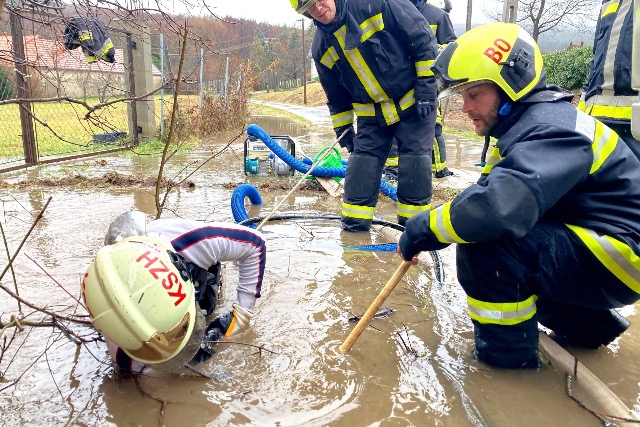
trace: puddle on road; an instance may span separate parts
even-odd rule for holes
[[[215,378],[163,375],[150,369],[139,384],[147,394],[169,402],[163,415],[164,425],[213,426],[264,425],[347,426],[385,425],[492,426],[565,425],[598,426],[602,423],[566,396],[564,376],[545,366],[538,372],[487,370],[471,360],[472,332],[463,292],[456,282],[453,246],[440,251],[446,277],[444,283],[436,282],[431,265],[412,267],[384,304],[397,310],[389,318],[373,320],[347,355],[337,350],[354,326],[347,318],[363,314],[399,265],[400,259],[392,253],[347,249],[343,246],[387,243],[381,233],[353,234],[340,231],[339,222],[321,216],[339,214],[341,204],[321,191],[310,188],[295,193],[278,211],[307,213],[311,218],[267,223],[262,230],[268,241],[268,258],[262,297],[258,302],[251,329],[236,340],[247,345],[220,345],[218,354],[198,367]],[[0,425],[113,425],[160,426],[161,403],[143,395],[133,381],[114,378],[102,342],[77,346],[50,328],[26,328],[0,360]],[[153,216],[155,207],[152,188],[13,188],[0,190],[2,226],[11,250],[15,250],[49,197],[52,201],[15,262],[15,277],[22,298],[57,313],[69,313],[77,306],[80,278],[103,240],[108,223],[123,211],[134,208]],[[258,187],[275,179],[244,176],[242,140],[190,178],[196,184],[190,189],[179,188],[170,196],[165,218],[175,215],[202,220],[233,221],[229,196],[238,183],[250,182]],[[639,409],[640,375],[637,360],[640,348],[639,316],[630,310],[631,328],[618,343],[594,352],[576,352],[579,358],[629,406]],[[43,177],[69,168],[99,175],[110,170],[138,176],[153,175],[158,166],[157,158],[121,155],[76,161],[71,165],[52,165],[29,172]],[[283,119],[259,118],[254,122],[271,134],[294,136],[308,156],[333,143],[333,136]],[[480,144],[448,137],[449,166],[458,171],[472,170],[482,148]],[[248,207],[249,216],[265,215],[288,193],[274,185],[272,190],[262,191],[263,207]],[[199,150],[177,156],[171,170],[210,157],[212,150]],[[224,306],[229,307],[235,295],[236,267],[229,263]],[[18,311],[15,300],[3,294],[0,304],[3,322]],[[385,219],[394,220],[394,204],[382,195],[376,213]],[[13,290],[10,272],[1,283]],[[41,321],[42,314],[31,314],[27,320]],[[574,385],[574,393],[580,398],[579,386]],[[74,325],[75,332],[89,332]]]

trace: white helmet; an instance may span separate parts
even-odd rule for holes
[[[128,211],[118,216],[109,226],[105,239],[105,245],[111,245],[127,237],[134,236],[140,236],[145,235],[146,227],[146,215],[139,211]]]
[[[182,352],[180,358],[184,364],[193,357],[199,348],[201,336],[189,342],[198,323],[203,323],[195,302],[194,288],[180,259],[167,240],[157,237],[137,236],[126,238],[114,244],[101,248],[85,274],[82,283],[82,295],[93,324],[103,335],[125,351],[132,358],[145,364],[158,364],[172,359]]]

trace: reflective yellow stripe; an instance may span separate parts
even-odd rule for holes
[[[397,215],[401,217],[411,218],[420,213],[429,210],[431,205],[430,204],[422,206],[413,205],[405,204],[398,202],[397,205]]]
[[[486,162],[481,173],[482,175],[486,175],[489,174],[493,166],[499,162],[502,158],[500,154],[499,150],[500,149],[496,146],[495,145],[489,156],[486,160]]]
[[[597,105],[593,105],[588,108],[588,113],[593,116],[600,117],[613,118],[618,119],[631,120],[631,106],[617,106]]]
[[[399,103],[401,110],[405,110],[415,104],[414,91],[414,89],[410,89],[399,101]]]
[[[598,170],[609,156],[616,146],[618,139],[617,134],[607,127],[600,121],[596,121],[595,128],[595,136],[592,144],[592,148],[594,156],[593,163],[591,167],[590,174],[592,174]]]
[[[394,100],[387,100],[379,103],[384,119],[385,117],[385,122],[389,125],[398,122],[400,119],[396,107]]]
[[[354,205],[343,202],[342,209],[342,215],[346,217],[356,218],[360,219],[369,220],[373,220],[375,207]]]
[[[347,125],[353,124],[354,120],[353,113],[354,113],[353,109],[339,113],[337,113],[331,116],[332,124],[334,128],[336,128]]]
[[[577,108],[581,111],[586,111],[586,102],[583,100],[582,100],[577,104]]]
[[[532,318],[537,312],[536,304],[537,296],[533,295],[524,301],[514,302],[507,302],[493,303],[480,301],[468,296],[467,299],[470,317],[482,324],[511,325],[519,324]]]
[[[429,26],[434,34],[437,32],[438,25],[436,24],[429,24]]]
[[[82,41],[91,40],[92,38],[92,34],[90,33],[84,32],[80,34],[79,35],[79,40]]]
[[[379,103],[384,117],[387,124],[392,124],[399,120],[395,103],[391,100],[386,100]],[[372,103],[352,103],[356,116],[371,117],[375,116],[375,105]],[[414,93],[414,89],[411,89],[399,100],[398,104],[403,111],[415,104]]]
[[[344,53],[347,60],[358,77],[361,83],[371,98],[376,102],[381,102],[389,98],[382,88],[366,63],[357,47],[351,50],[345,50],[345,48],[346,24],[334,33],[334,34]],[[396,120],[390,123],[394,123]]]
[[[385,163],[385,167],[397,167],[398,165],[398,157],[388,157]]]
[[[439,145],[436,138],[434,138],[433,149],[433,167],[434,165],[435,172],[440,172],[446,168],[446,161],[441,161],[441,154]]]
[[[332,68],[339,58],[339,57],[334,47],[332,46],[333,47],[329,47],[322,57],[320,62],[325,66],[330,69]]]
[[[376,32],[384,30],[384,22],[382,17],[382,13],[380,13],[364,21],[359,25],[362,30],[361,42],[365,41],[372,36]]]
[[[356,115],[359,116],[363,116],[370,117],[375,116],[375,108],[373,103],[365,104],[357,103],[353,103],[354,110]]]
[[[434,76],[434,72],[430,69],[434,62],[434,60],[427,60],[423,61],[416,61],[415,65],[416,67],[416,72],[418,77],[423,77]]]
[[[113,45],[109,38],[108,44],[107,42],[101,52],[101,56],[103,56],[104,57],[113,46]]]
[[[457,235],[451,222],[450,213],[451,201],[450,201],[430,211],[429,216],[429,227],[439,241],[443,243],[468,243]]]
[[[616,2],[612,3],[606,4],[602,6],[601,14],[601,18],[602,18],[609,14],[617,12],[619,6],[619,2]]]
[[[640,293],[640,259],[627,244],[611,237],[605,235],[601,236],[592,230],[569,224],[565,225],[572,230],[605,267],[622,282],[636,293]]]

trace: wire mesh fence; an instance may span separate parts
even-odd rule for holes
[[[245,31],[236,37],[214,42],[201,39],[189,40],[187,44],[181,39],[179,27],[168,28],[150,19],[145,22],[144,46],[125,37],[121,18],[103,16],[105,29],[110,32],[114,49],[113,62],[101,60],[90,61],[85,49],[70,49],[66,36],[70,27],[70,11],[43,12],[35,9],[7,6],[9,13],[0,16],[0,24],[10,30],[0,35],[0,121],[4,131],[0,137],[0,172],[46,162],[112,150],[137,141],[141,126],[137,122],[136,107],[151,113],[151,120],[144,123],[150,139],[166,137],[176,87],[179,87],[178,109],[193,115],[186,121],[191,126],[193,117],[205,129],[214,128],[215,121],[234,120],[242,113],[237,105],[229,107],[228,100],[246,105],[245,93],[248,87],[258,89],[248,74],[254,31]],[[301,86],[302,79],[277,79],[267,60],[262,77],[276,90]],[[143,53],[149,58],[141,69],[135,69],[131,48]],[[187,127],[186,132],[198,133],[193,126]],[[142,81],[138,80],[141,74],[147,77]],[[213,118],[212,111],[220,116]]]

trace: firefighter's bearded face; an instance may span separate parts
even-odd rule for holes
[[[498,118],[498,112],[501,100],[499,87],[495,84],[491,82],[484,82],[459,91],[463,98],[463,112],[471,119],[475,129],[475,133],[480,136],[486,136],[497,122]]]

